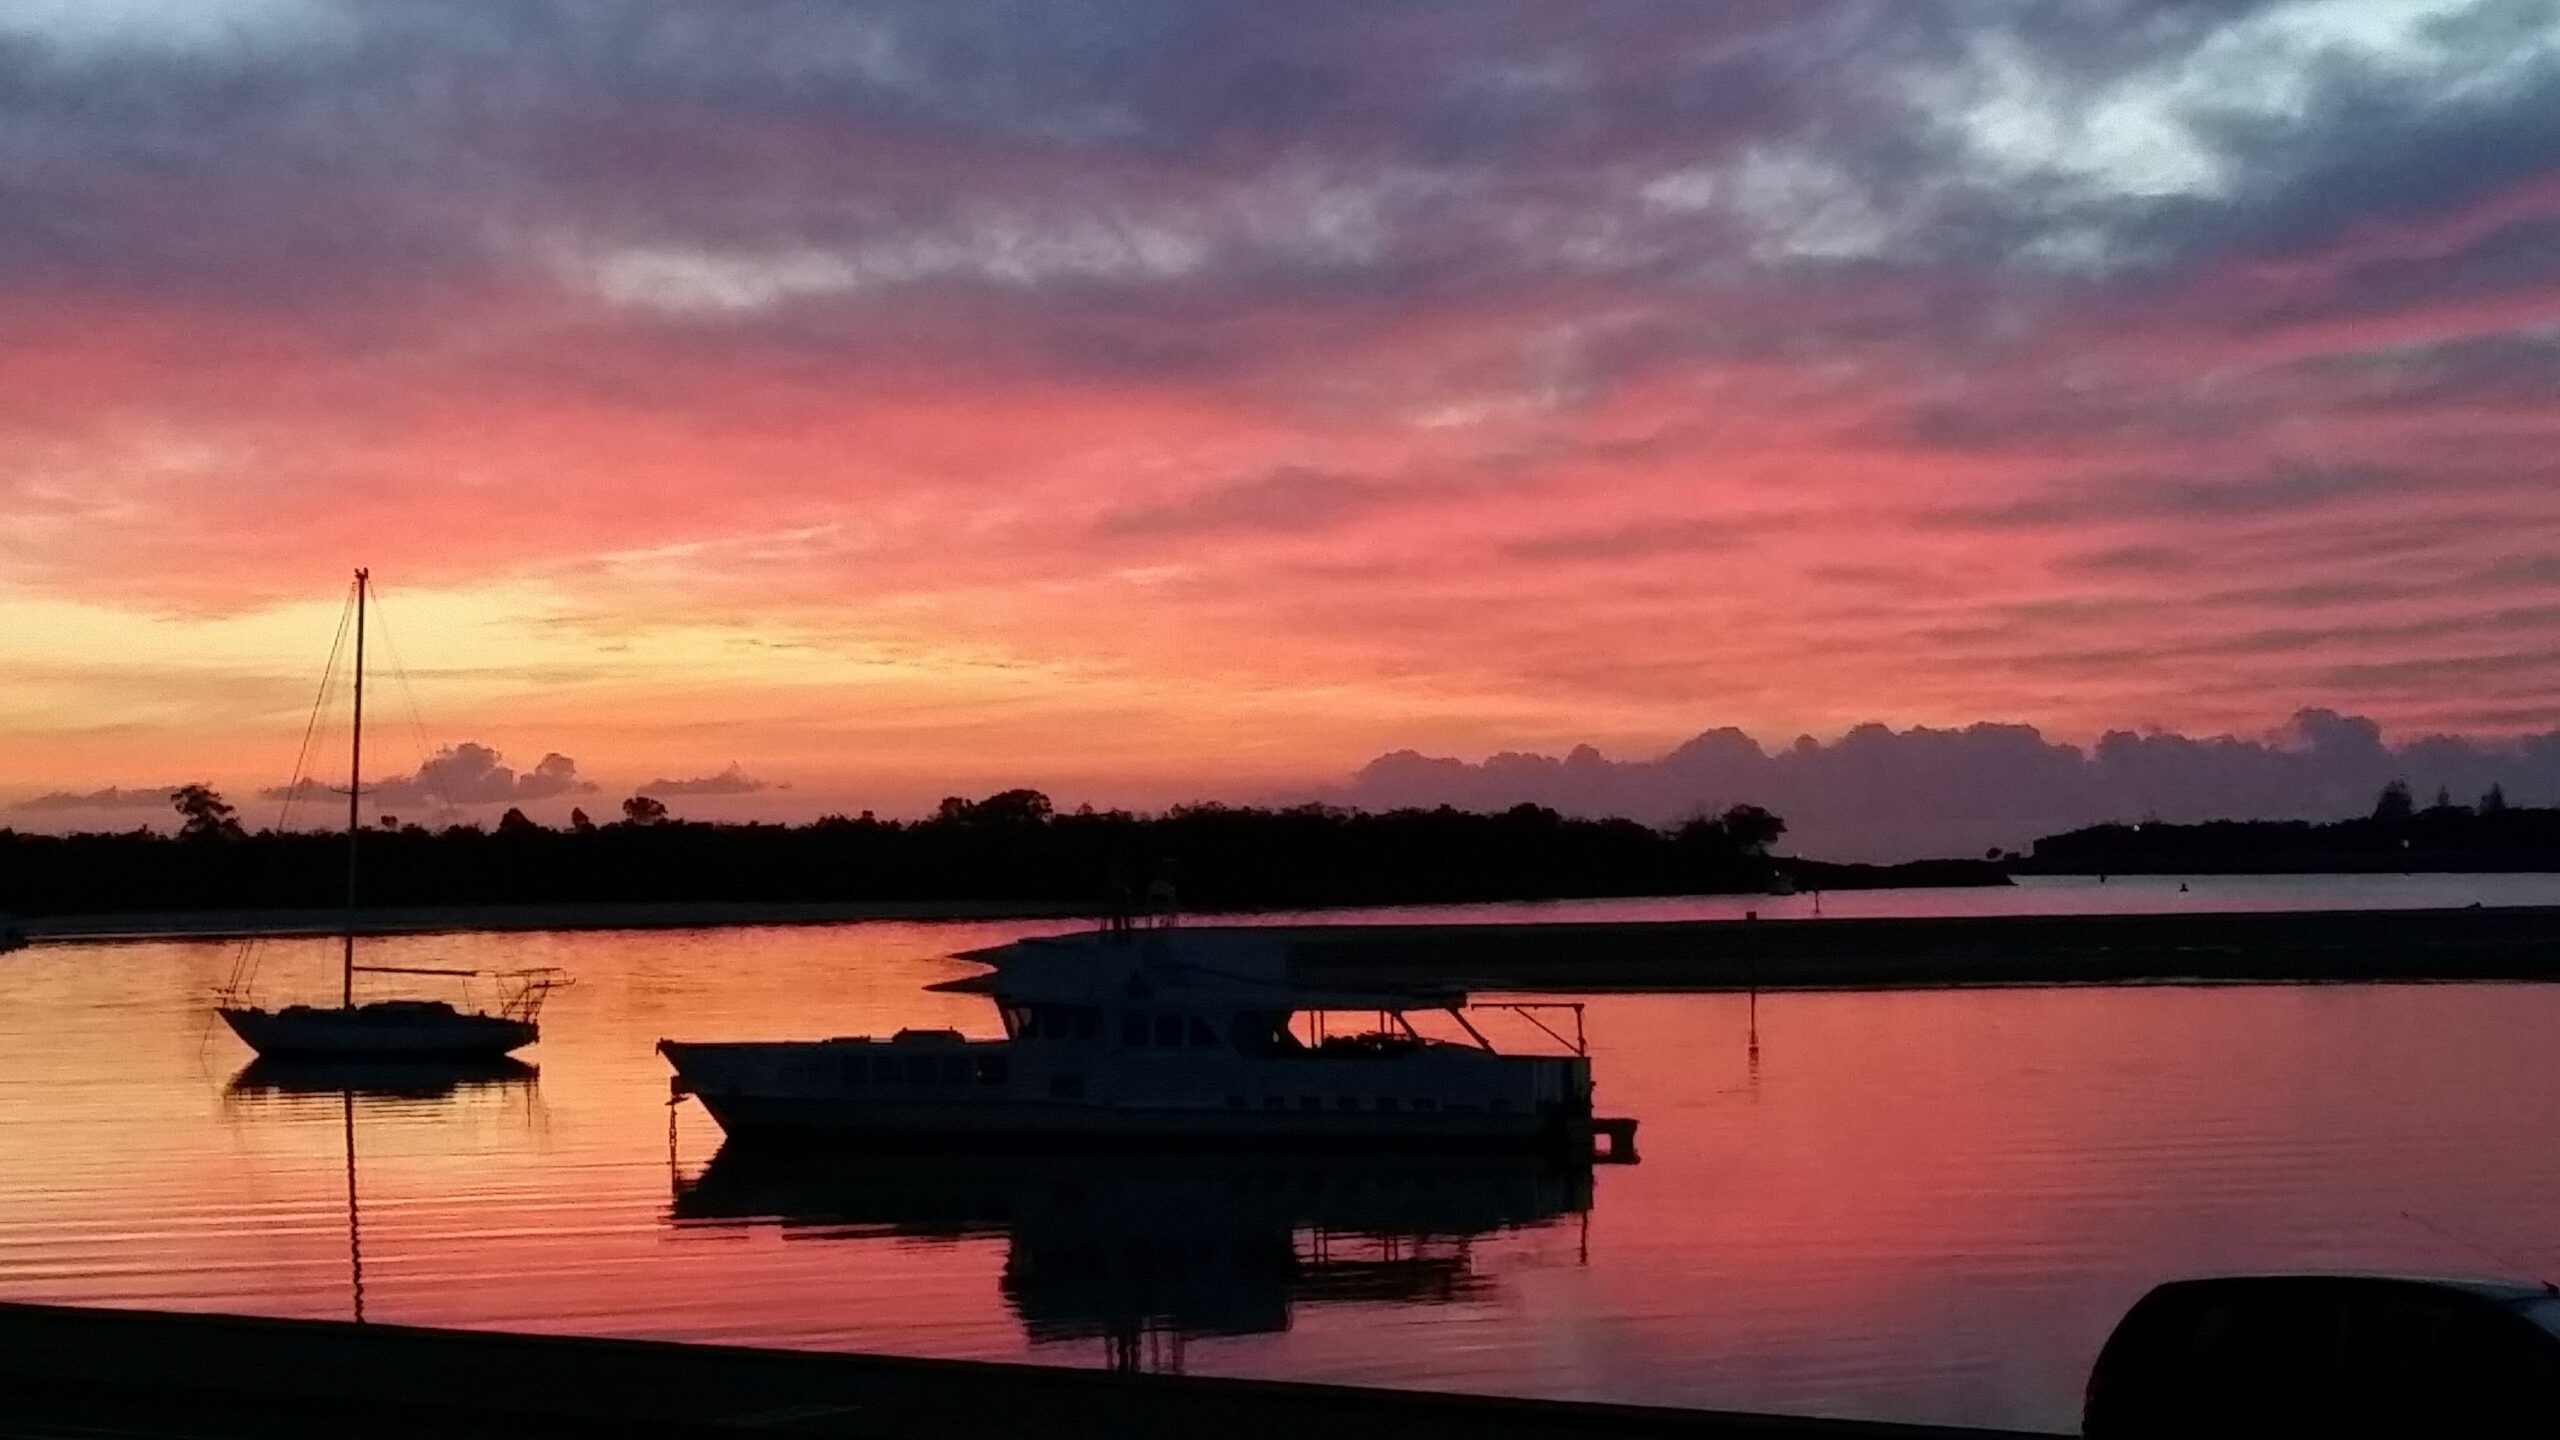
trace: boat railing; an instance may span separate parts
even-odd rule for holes
[[[496,988],[496,1005],[485,1013],[533,1025],[550,994],[575,982],[562,967],[533,967],[511,970],[422,966],[361,965],[351,968],[358,973],[445,977],[461,981],[466,1007],[479,1010],[474,982],[486,982]]]
[[[1468,1016],[1470,1012],[1508,1012],[1517,1016],[1577,1058],[1588,1058],[1583,1002],[1564,1001],[1474,1001],[1437,1007],[1462,1029],[1474,1047],[1492,1055],[1501,1051]],[[1294,1012],[1309,1017],[1309,1035],[1302,1041],[1308,1054],[1368,1054],[1382,1041],[1397,1054],[1457,1041],[1433,1040],[1414,1027],[1409,1016],[1420,1011],[1401,1008],[1377,1010],[1373,1030],[1329,1035],[1325,1017],[1336,1013],[1369,1014],[1367,1010],[1308,1007]],[[1564,1015],[1570,1015],[1569,1033],[1565,1027]]]
[[[1588,1053],[1584,1022],[1585,1003],[1561,1001],[1498,1001],[1494,1002],[1477,1002],[1470,1007],[1477,1010],[1506,1011],[1516,1014],[1577,1056],[1587,1058]],[[1562,1031],[1541,1017],[1567,1011],[1571,1018],[1571,1035],[1569,1039]]]

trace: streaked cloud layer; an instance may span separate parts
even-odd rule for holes
[[[1108,801],[1254,792],[1342,773],[1382,750],[1661,749],[1717,724],[1764,736],[2008,719],[2081,741],[2120,725],[2262,734],[2304,705],[2372,715],[2393,735],[2548,731],[2560,701],[2560,13],[2541,0],[1824,0],[1616,3],[437,4],[224,0],[169,19],[144,4],[32,4],[0,11],[0,788],[18,795],[152,785],[181,770],[271,785],[297,731],[345,569],[368,562],[385,583],[435,744],[572,755],[605,785],[701,773],[710,756],[882,809],[1018,782]]]

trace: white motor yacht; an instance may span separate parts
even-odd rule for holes
[[[1551,1147],[1588,1154],[1600,1134],[1618,1158],[1629,1157],[1634,1122],[1596,1119],[1578,1004],[1484,1006],[1530,1017],[1563,1054],[1499,1054],[1470,1017],[1469,997],[1455,989],[1308,989],[1290,979],[1285,935],[1266,929],[1163,929],[1043,937],[961,957],[992,964],[994,973],[944,987],[988,994],[1001,1018],[1006,1038],[969,1039],[952,1030],[903,1030],[889,1037],[757,1042],[660,1042],[678,1094],[695,1096],[731,1137],[958,1143],[1142,1141]]]

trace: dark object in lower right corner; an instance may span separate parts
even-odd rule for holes
[[[2391,1435],[2560,1436],[2560,1293],[2545,1287],[2486,1281],[2319,1275],[2202,1278],[2163,1284],[2138,1302],[2113,1332],[2091,1373],[2083,1429],[2090,1440],[2155,1437]]]

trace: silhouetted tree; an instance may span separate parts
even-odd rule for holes
[[[2448,787],[2440,785],[2439,791],[2429,807],[2428,813],[2440,815],[2461,812],[2462,808],[2454,802]]]
[[[1739,804],[1729,808],[1721,818],[1722,827],[1733,844],[1746,853],[1763,856],[1785,834],[1786,824],[1780,817],[1759,805]]]
[[[2497,815],[2508,812],[2509,806],[2501,784],[2494,783],[2481,797],[2477,809],[2481,815]]]
[[[2387,784],[2378,797],[2372,818],[2382,823],[2401,823],[2411,819],[2415,811],[2414,801],[2409,785],[2404,781],[2395,779]]]
[[[1054,809],[1049,797],[1035,789],[1014,789],[997,793],[975,802],[962,797],[945,797],[938,806],[931,823],[953,826],[1007,827],[1038,826],[1053,818]]]
[[[574,833],[583,834],[593,833],[597,826],[582,808],[573,808],[569,817],[570,828]]]
[[[1673,833],[1626,819],[1581,819],[1534,805],[1486,815],[1448,807],[1371,812],[1312,804],[1280,809],[1201,804],[1156,814],[1058,813],[1044,795],[1028,789],[951,803],[923,821],[833,816],[805,825],[674,823],[659,798],[633,794],[620,823],[601,827],[579,814],[564,833],[509,812],[491,836],[472,826],[425,828],[412,823],[375,837],[383,862],[367,867],[367,898],[381,904],[621,903],[635,901],[1012,902],[1168,909],[1179,903],[1208,910],[1752,892],[1767,887],[1775,862],[1754,850],[1783,832],[1775,816],[1743,806],[1700,817]],[[165,834],[33,836],[0,831],[0,908],[25,914],[331,904],[344,894],[344,841],[323,832],[270,830],[221,845],[187,843]]]
[[[969,817],[975,823],[993,825],[1038,825],[1047,822],[1055,811],[1049,796],[1035,789],[1012,789],[989,796],[973,808]]]
[[[178,787],[170,796],[173,807],[183,818],[179,834],[182,838],[199,841],[240,838],[244,832],[236,817],[236,809],[223,800],[218,792],[200,782]]]

